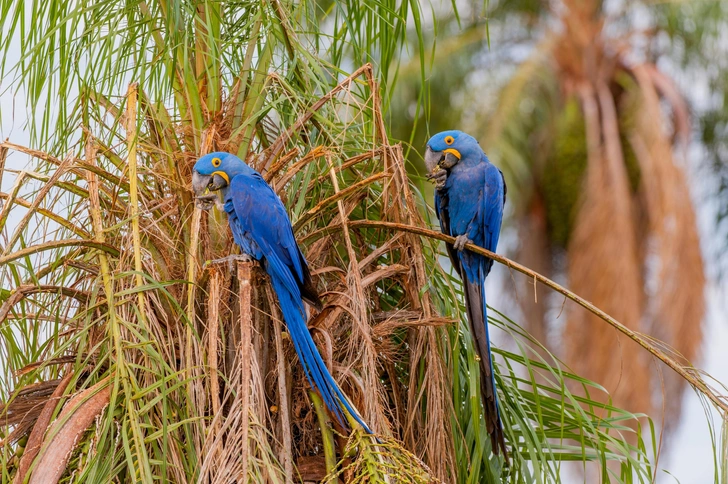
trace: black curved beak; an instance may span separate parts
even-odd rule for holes
[[[200,196],[204,194],[212,180],[211,179],[212,177],[208,175],[202,175],[196,171],[193,171],[192,178],[192,188],[195,196]]]
[[[438,166],[447,170],[451,168],[459,162],[459,158],[454,154],[450,152],[434,151],[428,146],[427,146],[424,159],[428,172],[431,172]]]
[[[426,151],[424,157],[425,164],[428,172],[432,172],[444,157],[444,152],[438,152],[434,151],[427,145]]]
[[[216,191],[226,187],[228,184],[227,180],[218,174],[210,175],[204,175],[194,170],[192,177],[192,187],[196,197],[204,196],[207,190],[211,191]]]
[[[218,174],[208,175],[203,175],[196,171],[193,171],[192,178],[192,187],[195,197],[197,207],[205,211],[209,210],[216,204],[220,202],[219,198],[214,192],[226,187],[228,183],[226,179]]]

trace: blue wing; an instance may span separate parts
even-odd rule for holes
[[[281,201],[271,188],[257,172],[252,175],[238,175],[232,179],[225,208],[229,216],[229,221],[235,240],[245,252],[260,261],[268,274],[279,301],[284,318],[296,350],[310,384],[319,391],[325,404],[341,423],[345,427],[344,410],[352,415],[367,432],[371,431],[350,403],[329,372],[311,336],[306,324],[306,316],[303,299],[308,291],[306,285],[310,278],[306,262],[297,245],[289,218]]]
[[[311,279],[307,263],[296,242],[286,210],[279,198],[261,176],[256,172],[251,175],[239,175],[233,178],[228,193],[225,208],[234,238],[243,251],[258,260],[274,254],[281,264],[286,267],[292,278],[286,274],[282,279],[293,292],[296,285],[301,297],[314,307],[321,310],[321,302]]]
[[[453,235],[450,226],[450,216],[448,208],[448,198],[446,193],[441,194],[439,190],[435,190],[435,209],[442,232],[448,235]],[[452,244],[446,243],[446,249],[453,266],[458,274],[461,275],[461,269],[457,251],[454,248]]]
[[[262,253],[259,247],[249,233],[245,231],[240,220],[237,216],[232,199],[230,199],[225,203],[224,208],[228,216],[228,222],[232,232],[234,241],[241,249],[243,253],[249,255],[259,261],[262,257]]]
[[[498,399],[496,389],[495,375],[490,342],[489,327],[487,320],[487,307],[485,285],[485,280],[493,266],[493,260],[485,257],[480,257],[478,261],[478,275],[476,284],[469,283],[465,293],[470,296],[468,302],[474,306],[473,313],[482,312],[482,327],[473,328],[476,341],[480,349],[482,366],[481,373],[481,386],[485,387],[483,403],[486,409],[488,424],[494,450],[497,454],[501,449],[507,460],[507,452],[503,432]],[[492,164],[486,163],[485,170],[484,189],[480,199],[480,203],[478,220],[482,221],[482,246],[495,253],[497,246],[501,228],[505,199],[505,183],[501,172]],[[478,297],[476,285],[479,289],[480,300],[475,299]]]
[[[482,215],[483,239],[483,247],[495,253],[497,247],[502,223],[505,198],[505,185],[502,173],[493,165],[487,162],[485,170],[485,187],[484,194],[481,198],[481,203],[480,212]],[[493,263],[492,259],[486,259],[486,276],[489,272]]]
[[[269,257],[273,255],[289,268],[295,279],[287,281],[291,286],[291,291],[297,280],[302,282],[305,262],[295,240],[289,218],[281,201],[261,176],[256,173],[252,175],[239,175],[233,178],[230,185],[230,200],[226,205],[226,211],[234,217],[229,218],[234,237],[238,231],[244,241],[245,235],[253,239],[261,251],[261,254],[249,254],[258,259],[263,256]],[[229,212],[230,202],[233,210]],[[244,244],[237,241],[244,249]],[[238,226],[233,228],[233,223]]]

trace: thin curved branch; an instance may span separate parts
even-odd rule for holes
[[[349,195],[358,191],[362,188],[383,178],[387,178],[389,174],[385,172],[381,172],[373,175],[365,179],[353,184],[342,190],[338,191],[333,195],[322,201],[302,215],[293,225],[294,232],[322,211],[323,209]]]
[[[13,307],[19,302],[26,297],[33,294],[44,293],[59,293],[67,297],[73,298],[77,300],[82,304],[86,303],[90,296],[87,292],[67,287],[54,285],[25,285],[19,287],[13,291],[0,307],[0,326],[4,323]]]
[[[9,254],[0,257],[0,267],[13,261],[41,251],[66,247],[80,246],[94,248],[107,253],[115,257],[119,257],[119,249],[105,243],[94,241],[78,239],[66,239],[62,240],[44,243],[27,247]]]
[[[368,63],[359,68],[307,109],[305,113],[300,116],[292,126],[291,126],[275,140],[271,147],[265,163],[260,171],[264,176],[271,165],[283,151],[286,142],[288,142],[314,115],[320,109],[339,92],[352,84],[354,80],[363,74],[372,70],[372,65]]]
[[[641,346],[669,367],[709,399],[719,410],[723,412],[723,416],[728,415],[728,399],[724,396],[716,394],[698,374],[698,370],[691,367],[686,367],[667,354],[653,342],[651,337],[630,329],[588,301],[546,277],[506,257],[472,244],[467,244],[466,248],[475,253],[486,256],[497,262],[524,274],[536,280],[573,301],[606,322]],[[374,221],[347,221],[349,228],[366,228],[389,229],[407,232],[453,244],[455,238],[433,230],[401,223]],[[339,224],[330,226],[323,230],[338,230],[343,227]],[[661,347],[669,347],[665,344],[660,342]]]

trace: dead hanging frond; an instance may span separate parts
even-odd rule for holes
[[[629,184],[620,142],[616,107],[606,85],[601,84],[595,90],[585,86],[580,94],[587,134],[588,162],[581,203],[569,244],[569,276],[570,286],[577,289],[585,298],[637,331],[643,310],[643,284],[639,263]],[[577,372],[602,383],[616,399],[635,411],[649,412],[651,408],[651,394],[643,390],[649,386],[649,359],[588,314],[579,309],[569,312],[567,349],[568,361]],[[614,361],[620,361],[619,366],[615,368]]]
[[[261,319],[255,317],[254,312],[259,304],[259,295],[256,289],[257,272],[252,262],[238,262],[236,277],[238,291],[237,298],[237,317],[231,321],[240,333],[235,337],[236,343],[230,376],[221,405],[225,412],[214,413],[201,455],[205,456],[201,463],[198,482],[223,483],[234,481],[283,483],[287,481],[284,470],[270,441],[272,434],[267,428],[272,422],[266,403],[264,372],[266,361],[261,358],[263,349],[255,343],[260,335],[254,333],[263,329],[257,323]],[[291,471],[290,462],[284,462],[286,472]],[[213,281],[219,281],[219,276],[213,275]],[[216,333],[210,338],[218,338]]]
[[[381,435],[389,435],[391,431],[385,415],[386,406],[382,405],[383,401],[383,391],[378,374],[376,349],[373,342],[367,309],[368,303],[357,253],[354,248],[347,225],[348,219],[343,204],[340,199],[337,203],[338,214],[344,226],[343,236],[348,257],[347,278],[346,283],[348,287],[347,300],[348,298],[347,311],[351,315],[353,334],[349,344],[348,359],[352,360],[356,358],[361,368],[361,376],[363,380],[364,389],[370,397],[365,399],[365,406],[361,410],[364,417]],[[340,198],[343,194],[339,189],[338,179],[330,158],[327,158],[334,194],[334,198]]]
[[[706,282],[696,220],[685,176],[676,163],[670,139],[682,138],[685,142],[689,124],[684,103],[665,78],[656,74],[652,66],[637,66],[632,69],[636,80],[633,104],[625,107],[633,119],[629,143],[639,163],[640,169],[645,175],[640,178],[640,187],[650,231],[645,243],[650,246],[643,251],[654,257],[657,267],[647,274],[657,283],[646,312],[648,316],[648,332],[673,347],[689,362],[697,357],[703,336],[701,320],[705,311],[705,290]],[[680,412],[682,398],[666,398],[666,421],[670,430]],[[670,103],[674,132],[671,138],[664,123],[654,121],[665,118],[658,93],[665,95]],[[683,383],[671,375],[665,377],[665,393],[669,395],[680,394]]]
[[[33,433],[40,435],[30,439],[30,445],[34,446],[37,440],[41,438],[50,418],[49,412],[53,411],[68,383],[67,378],[47,381],[29,385],[17,393],[12,400],[0,405],[0,420],[4,425],[14,427],[14,430],[0,441],[0,448],[16,443],[21,437],[27,434],[29,430],[33,429]],[[49,411],[45,409],[52,401],[52,405]],[[35,431],[36,426],[41,430]]]
[[[34,423],[25,447],[25,450],[18,466],[18,470],[15,479],[18,482],[23,482],[35,458],[40,451],[46,433],[50,427],[51,419],[56,408],[62,396],[66,390],[73,375],[69,373],[61,380],[57,384],[49,398],[46,398],[42,407],[37,403],[38,408],[41,408],[40,413]],[[24,420],[29,419],[30,415],[26,414]],[[18,426],[15,430],[20,430]]]
[[[700,321],[704,313],[704,295],[705,280],[694,213],[684,177],[673,161],[674,140],[685,143],[689,130],[689,120],[685,103],[669,81],[652,66],[624,63],[626,45],[611,52],[604,48],[603,22],[594,10],[572,3],[563,18],[570,35],[562,37],[561,48],[556,56],[562,75],[575,85],[584,117],[588,154],[588,165],[581,192],[581,203],[568,248],[569,258],[568,269],[571,285],[599,307],[641,331],[667,341],[689,359],[694,358],[702,336]],[[636,356],[633,350],[601,332],[592,322],[585,326],[584,312],[570,314],[567,335],[568,359],[581,373],[605,384],[617,401],[634,410],[651,412],[663,405],[652,403],[651,393],[660,391],[660,378],[647,359]],[[677,421],[681,398],[668,398],[666,422]],[[671,394],[680,393],[681,381],[670,376],[666,382]],[[669,102],[671,120],[660,106],[660,95]],[[625,71],[634,77],[634,82],[618,80]],[[613,365],[615,348],[619,348],[619,366]],[[591,52],[588,63],[580,53]],[[672,138],[667,131],[668,124],[674,128]]]

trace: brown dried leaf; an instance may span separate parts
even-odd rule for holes
[[[29,484],[56,484],[65,471],[67,464],[78,440],[109,403],[111,388],[109,384],[110,380],[106,378],[95,385],[77,394],[67,402],[57,420],[48,430],[38,456],[32,469],[29,480]]]
[[[44,435],[48,429],[52,415],[57,405],[60,398],[67,387],[73,375],[70,373],[60,381],[56,381],[57,385],[50,398],[45,403],[34,425],[26,445],[26,449],[20,461],[19,467],[14,482],[19,483],[23,482],[32,463],[40,450]]]

